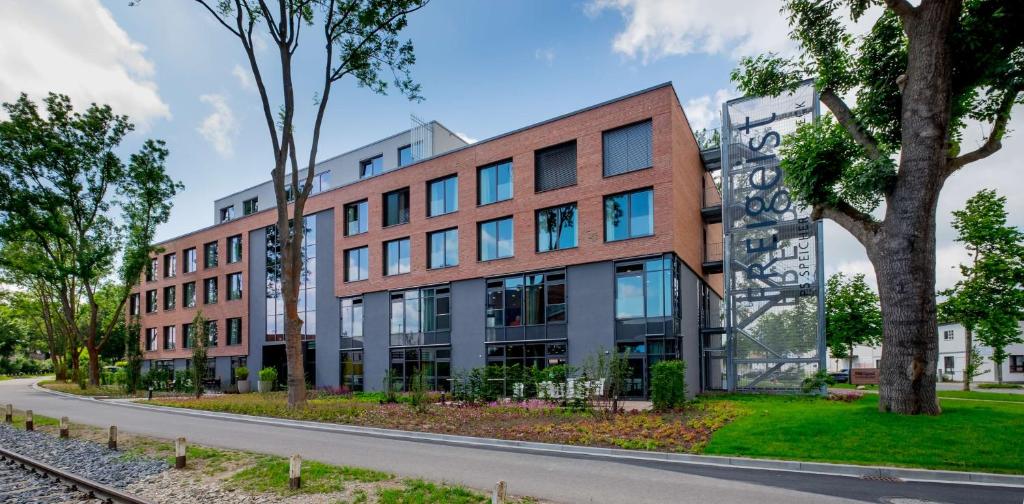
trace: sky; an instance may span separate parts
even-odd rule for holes
[[[718,127],[722,101],[739,95],[728,78],[739,57],[773,51],[785,54],[795,51],[777,0],[523,0],[512,2],[481,0],[434,0],[411,16],[402,36],[414,42],[417,60],[412,77],[422,85],[423,102],[411,102],[398,94],[377,95],[345,79],[334,86],[319,148],[322,160],[409,128],[411,115],[438,121],[472,142],[671,80],[693,128]],[[187,188],[175,198],[171,219],[157,230],[160,241],[213,223],[213,199],[269,179],[271,151],[260,104],[242,48],[193,1],[145,0],[132,7],[127,0],[42,0],[6,2],[0,22],[0,101],[13,101],[21,91],[37,99],[52,91],[68,94],[80,109],[93,102],[110,104],[118,113],[127,114],[138,127],[122,145],[125,155],[138,149],[146,138],[163,138],[169,147],[168,172]],[[951,213],[981,188],[994,188],[1007,198],[1011,224],[1020,227],[1024,221],[1024,172],[1019,168],[1024,152],[1024,111],[1018,108],[1001,152],[966,168],[948,181],[938,204],[937,288],[950,287],[960,276],[955,266],[967,258],[950,225]],[[873,283],[874,275],[861,245],[838,226],[826,221],[825,250],[826,272],[865,273]],[[296,66],[298,90],[300,143],[308,142],[316,85],[323,64],[311,32]],[[987,129],[973,124],[966,133],[966,149],[980,143]],[[863,33],[863,26],[851,26],[853,33]]]

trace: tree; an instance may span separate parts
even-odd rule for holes
[[[979,338],[985,345],[993,348],[992,360],[996,363],[997,379],[1001,381],[1001,365],[1007,356],[1005,346],[1021,341],[1017,322],[1024,318],[1024,234],[1015,227],[1006,224],[1005,197],[998,196],[995,191],[986,189],[979,192],[967,201],[965,209],[954,211],[953,227],[958,233],[957,241],[963,243],[968,253],[969,263],[959,265],[962,279],[952,288],[940,293],[948,298],[940,305],[940,313],[945,320],[958,322],[965,327],[965,362],[971,363],[974,352],[973,331],[979,330]],[[970,390],[971,374],[965,371],[962,390]]]
[[[72,337],[71,360],[78,380],[79,343],[85,347],[89,358],[89,383],[99,385],[99,356],[119,322],[132,287],[138,283],[143,268],[154,249],[151,245],[158,225],[168,220],[173,195],[182,187],[166,175],[164,165],[168,152],[162,141],[148,140],[126,163],[114,152],[133,127],[126,116],[115,115],[109,106],[92,105],[83,113],[74,112],[69,97],[50,93],[44,100],[45,117],[24,93],[16,102],[2,104],[10,119],[0,122],[0,183],[5,189],[0,195],[0,247],[25,250],[24,260],[5,262],[3,267],[15,269],[28,280],[41,282],[41,287],[50,291],[63,319],[62,328]],[[100,307],[101,286],[116,276],[115,309],[105,318]],[[121,210],[120,223],[111,216],[115,207]]]
[[[771,53],[742,60],[732,77],[744,93],[775,96],[795,88],[809,77],[831,115],[804,124],[783,142],[781,166],[792,197],[811,207],[813,218],[831,218],[863,244],[876,273],[883,317],[883,346],[879,411],[907,414],[938,414],[940,410],[935,390],[938,348],[935,291],[935,208],[945,180],[968,164],[986,158],[1000,149],[1013,105],[1021,102],[1024,66],[1024,3],[1010,0],[923,0],[916,6],[908,0],[887,0],[868,34],[857,39],[846,30],[841,12],[858,21],[880,0],[787,0],[784,10],[802,54],[791,59]],[[962,133],[969,119],[992,124],[984,143],[974,151],[962,152]],[[873,214],[884,199],[885,207],[880,219]],[[846,101],[855,97],[855,107]]]
[[[407,16],[425,5],[427,0],[217,0],[196,0],[240,44],[246,56],[259,93],[273,158],[271,174],[275,190],[278,234],[281,238],[282,291],[285,313],[285,340],[287,366],[288,406],[294,408],[306,405],[306,389],[301,341],[302,320],[296,310],[302,265],[301,248],[304,226],[288,224],[303,222],[304,208],[312,187],[321,129],[333,85],[347,76],[352,76],[358,84],[376,93],[386,93],[390,83],[381,75],[386,68],[393,76],[392,85],[411,99],[420,99],[420,86],[410,78],[410,69],[415,61],[412,43],[400,41],[398,35],[407,24]],[[322,30],[323,72],[319,79],[319,88],[311,98],[315,111],[308,154],[300,166],[294,133],[297,110],[293,66],[303,30]],[[258,60],[255,39],[264,37],[270,41],[276,55],[281,97],[275,103],[267,87],[267,67]],[[290,181],[286,181],[286,170],[290,165]],[[300,170],[305,170],[304,180],[300,183]]]
[[[856,274],[848,279],[842,272],[831,276],[826,283],[825,309],[826,313],[826,343],[832,356],[839,358],[848,357],[848,370],[853,370],[853,348],[857,345],[875,346],[880,343],[882,336],[882,319],[878,297],[867,284],[863,274]]]
[[[203,383],[207,368],[207,349],[209,341],[208,326],[208,322],[200,309],[195,316],[192,322],[191,329],[191,334],[186,334],[185,337],[189,338],[189,342],[192,348],[192,379],[196,398],[202,397],[203,389]]]

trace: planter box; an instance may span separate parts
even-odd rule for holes
[[[260,380],[258,383],[258,388],[259,392],[269,392],[273,390],[273,381],[266,381]]]
[[[241,380],[237,382],[237,389],[239,393],[249,393],[251,390],[250,386],[252,386],[248,380]]]

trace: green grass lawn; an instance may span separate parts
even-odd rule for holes
[[[817,398],[782,396],[730,395],[707,398],[706,401],[731,401],[741,406],[745,413],[716,432],[703,452],[707,454],[843,463],[1005,473],[1024,473],[1024,451],[1018,448],[1024,429],[1024,404],[956,400],[952,398],[942,401],[943,413],[936,417],[881,414],[877,409],[878,395],[867,394],[858,400],[848,403]],[[987,397],[997,394],[978,393]]]

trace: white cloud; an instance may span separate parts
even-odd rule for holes
[[[204,139],[224,158],[231,158],[234,154],[233,140],[237,135],[239,127],[233,112],[222,95],[213,94],[200,95],[200,101],[211,106],[213,110],[209,115],[205,117],[197,130]]]
[[[639,57],[646,63],[664,56],[703,53],[711,54],[726,53],[733,57],[758,54],[770,51],[791,52],[794,46],[787,36],[789,30],[786,20],[779,12],[782,3],[777,0],[717,0],[712,2],[704,0],[593,0],[586,8],[588,15],[595,16],[607,10],[617,11],[626,21],[626,28],[616,35],[612,45],[615,51],[631,58]]]
[[[737,92],[726,89],[719,89],[712,95],[705,95],[688,100],[684,107],[684,111],[692,129],[696,132],[705,128],[718,128],[721,124],[721,114],[722,104],[726,101],[736,96]]]
[[[464,133],[459,132],[455,132],[455,134],[466,142],[470,144],[476,143],[480,140],[478,139],[470,136]]]
[[[556,53],[554,49],[550,48],[546,48],[542,49],[535,49],[535,59],[544,62],[550,68],[553,64],[553,63],[556,58]]]
[[[145,47],[131,39],[98,0],[78,0],[71,2],[5,2],[0,23],[0,100],[13,101],[21,91],[38,100],[50,91],[68,94],[77,108],[84,108],[93,102],[110,105],[116,113],[128,115],[142,130],[157,118],[169,119],[171,115],[168,105],[161,98],[153,78],[155,71],[153,63],[144,56]]]
[[[238,79],[241,88],[247,90],[255,89],[255,83],[250,70],[243,68],[240,64],[235,64],[232,69],[232,75]]]

